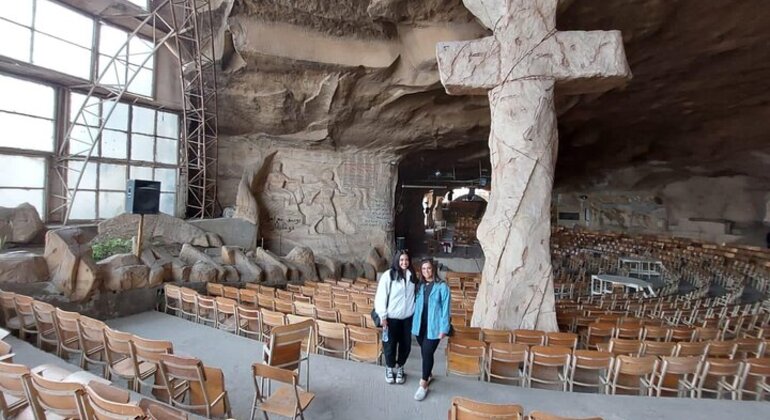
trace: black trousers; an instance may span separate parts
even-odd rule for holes
[[[397,364],[400,366],[404,366],[407,360],[411,350],[411,340],[412,316],[403,320],[397,319],[388,319],[388,342],[383,343],[383,350],[387,367],[392,368]]]
[[[416,337],[421,348],[422,364],[422,380],[427,381],[432,374],[432,370],[434,365],[434,354],[441,340],[439,339],[428,339],[424,334]]]

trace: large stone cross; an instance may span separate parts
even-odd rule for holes
[[[551,331],[557,330],[550,251],[550,205],[558,139],[554,100],[555,84],[562,93],[573,94],[605,91],[624,83],[632,76],[625,57],[621,34],[617,31],[559,32],[554,28],[558,0],[464,0],[465,6],[494,34],[480,40],[439,43],[437,49],[439,72],[447,93],[454,95],[488,94],[491,108],[491,129],[489,144],[492,169],[492,188],[487,209],[477,233],[485,255],[483,279],[475,305],[472,325],[487,328],[535,328]]]

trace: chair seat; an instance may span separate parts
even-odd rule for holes
[[[12,317],[6,321],[6,328],[14,330],[19,330],[21,326],[20,319],[19,315]],[[30,326],[35,325],[35,321],[33,316],[29,315],[30,316],[23,316],[24,324],[26,326]]]
[[[133,362],[130,358],[126,358],[112,365],[111,369],[118,375],[125,378],[133,378],[134,376]],[[151,363],[142,361],[143,362],[139,362],[139,368],[138,368],[140,377],[145,378],[152,374],[154,374],[156,370],[156,365]]]
[[[50,364],[43,364],[32,368],[31,371],[32,373],[36,373],[42,376],[46,379],[54,381],[62,381],[68,376],[72,374],[72,371]]]
[[[295,396],[292,388],[284,386],[275,391],[266,401],[259,405],[260,410],[285,417],[293,418],[296,413],[294,412],[295,404]],[[299,403],[301,410],[305,409],[315,397],[314,393],[299,390]]]
[[[359,360],[376,361],[379,357],[379,345],[372,343],[358,343],[350,349],[350,357]]]

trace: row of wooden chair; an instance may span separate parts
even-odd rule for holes
[[[727,392],[733,400],[752,396],[759,400],[769,397],[770,358],[751,358],[744,361],[688,356],[630,356],[590,350],[576,350],[560,346],[530,346],[519,343],[485,343],[476,340],[458,339],[453,337],[447,346],[446,373],[529,387],[544,387],[570,391],[577,389],[591,389],[601,393],[631,393],[661,396],[675,394],[682,397],[685,389],[688,396],[701,398],[705,392],[720,398]]]
[[[448,415],[449,420],[603,420],[599,417],[584,418],[564,417],[540,411],[534,411],[524,417],[524,410],[522,406],[517,404],[494,404],[481,402],[461,397],[454,397],[451,403]]]

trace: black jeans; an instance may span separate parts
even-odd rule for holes
[[[421,348],[422,364],[422,380],[427,382],[429,377],[432,375],[432,369],[434,365],[434,354],[441,340],[439,339],[429,339],[422,335],[416,337]]]
[[[404,319],[388,319],[388,342],[383,343],[383,349],[385,358],[386,366],[392,369],[397,364],[403,367],[407,360],[411,350],[411,339],[412,317]]]

